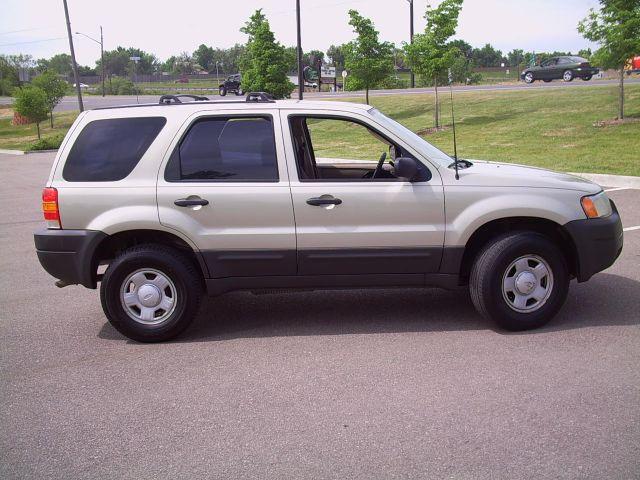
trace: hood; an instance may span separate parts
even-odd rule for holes
[[[603,189],[599,185],[577,176],[553,171],[540,168],[521,165],[477,160],[470,160],[474,163],[469,169],[460,170],[460,177],[466,185],[501,187],[552,188],[578,191],[589,193],[597,193]]]

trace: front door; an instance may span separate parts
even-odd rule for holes
[[[430,176],[428,181],[412,183],[394,177],[392,163],[394,157],[409,156],[417,158],[418,154],[402,144],[390,133],[371,123],[366,116],[353,113],[320,115],[292,112],[282,116],[283,130],[291,135],[285,143],[295,216],[298,254],[298,272],[303,275],[342,274],[409,274],[438,272],[444,240],[444,203],[442,183],[436,169],[423,163]]]
[[[274,127],[279,133],[280,125],[278,110],[274,110],[268,114],[252,115],[230,112],[217,115],[199,115],[190,119],[179,134],[169,159],[160,171],[157,192],[160,223],[188,237],[201,250],[212,278],[296,274],[296,245],[293,212],[282,139],[282,135],[274,133]]]

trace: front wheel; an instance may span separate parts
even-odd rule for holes
[[[574,76],[573,72],[570,70],[566,70],[563,74],[563,81],[567,82],[571,82],[573,80]]]
[[[219,95],[222,96],[226,96],[227,91],[225,87],[220,87],[219,90]]]
[[[155,342],[168,340],[180,334],[191,322],[198,311],[203,292],[201,277],[195,264],[179,250],[161,245],[150,245],[133,246],[125,251],[112,262],[105,273],[100,289],[101,302],[104,312],[112,326],[121,333],[131,339],[142,342]]]
[[[524,77],[524,81],[528,84],[534,83],[532,82],[536,79],[534,79],[534,75],[530,72],[527,72]]]
[[[486,318],[494,321],[502,328],[512,331],[528,330],[542,326],[552,319],[563,305],[568,293],[569,273],[565,258],[559,248],[545,236],[532,232],[505,234],[486,246],[476,259],[471,271],[470,284],[471,298],[478,312]]]

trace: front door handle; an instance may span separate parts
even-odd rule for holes
[[[338,205],[342,204],[342,200],[338,198],[335,198],[329,195],[325,196],[309,198],[306,203],[313,206],[334,205]]]
[[[209,204],[209,201],[201,198],[197,196],[189,196],[191,197],[175,200],[174,203],[175,205],[180,207],[201,206],[205,206]]]

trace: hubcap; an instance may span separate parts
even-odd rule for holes
[[[536,255],[525,255],[512,262],[507,268],[503,276],[502,287],[503,298],[510,308],[521,313],[529,313],[538,310],[546,303],[553,289],[553,277],[552,270],[544,259]]]
[[[570,80],[572,78],[572,74],[569,72],[565,72],[564,77],[565,80]]]
[[[123,282],[120,293],[121,303],[126,313],[135,321],[147,325],[156,325],[162,323],[173,313],[177,300],[177,292],[174,284],[168,276],[158,270],[150,269],[140,269],[129,275]]]

